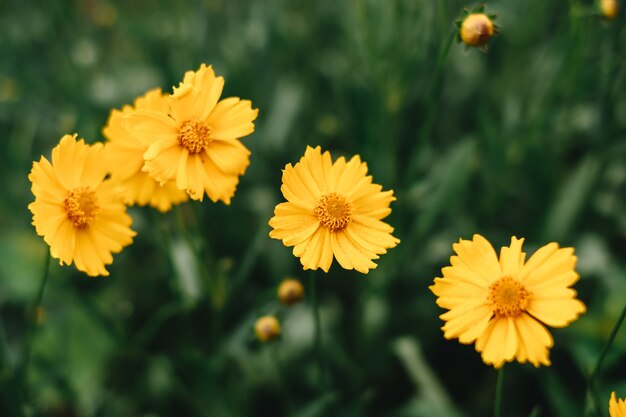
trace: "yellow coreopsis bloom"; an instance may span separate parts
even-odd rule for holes
[[[162,186],[146,172],[142,171],[145,162],[142,156],[148,148],[149,144],[127,130],[123,122],[124,116],[131,114],[137,110],[144,109],[165,113],[169,111],[168,95],[162,93],[160,89],[154,89],[135,100],[134,106],[126,105],[120,110],[112,109],[107,125],[103,130],[103,134],[108,141],[105,146],[107,151],[107,160],[112,179],[116,180],[123,186],[125,191],[124,196],[126,204],[132,205],[137,204],[143,206],[148,204],[162,212],[166,212],[174,205],[187,200],[188,196],[184,191],[178,189],[174,181],[166,182]]]
[[[524,240],[512,237],[510,246],[501,248],[499,259],[491,244],[483,237],[477,234],[470,240],[461,240],[452,246],[457,255],[450,258],[451,266],[442,269],[443,278],[436,278],[430,289],[438,296],[437,303],[440,307],[451,310],[440,316],[446,323],[442,328],[446,339],[458,338],[461,343],[468,344],[474,343],[484,362],[497,368],[514,359],[522,363],[528,361],[537,367],[541,364],[550,365],[549,348],[553,346],[553,339],[545,326],[565,327],[586,311],[584,304],[576,298],[577,292],[570,287],[580,278],[575,269],[576,260],[573,248],[559,248],[558,243],[549,243],[538,250],[526,261],[522,246]]]
[[[112,180],[105,180],[107,173],[103,144],[99,143],[92,146],[86,145],[83,140],[76,140],[77,135],[65,135],[52,151],[52,164],[43,155],[39,162],[35,162],[29,175],[35,200],[28,206],[33,215],[33,223],[37,232],[50,247],[51,256],[60,260],[61,264],[70,264],[74,262],[77,268],[91,276],[108,275],[105,265],[112,264],[112,253],[118,253],[125,246],[131,243],[135,232],[130,229],[132,219],[126,212],[118,186]]]
[[[333,164],[329,151],[322,153],[319,146],[315,148],[307,147],[305,154],[295,166],[288,163],[283,171],[281,192],[288,201],[278,204],[269,223],[273,229],[269,237],[282,240],[285,245],[294,247],[293,254],[299,258],[304,269],[321,269],[328,272],[334,257],[344,269],[354,269],[365,274],[377,266],[372,260],[376,259],[388,249],[396,246],[400,241],[390,234],[395,230],[381,220],[391,213],[390,204],[395,198],[392,191],[382,191],[382,186],[372,183],[372,177],[367,175],[367,166],[357,154],[347,162],[342,156]]]
[[[258,110],[251,107],[251,101],[232,97],[219,101],[225,80],[221,77],[216,77],[212,67],[208,67],[203,64],[198,71],[186,73],[183,81],[168,98],[169,111],[141,109],[125,117],[127,129],[149,145],[143,157],[146,161],[144,169],[161,184],[174,180],[178,188],[187,192],[192,199],[202,200],[205,193],[214,202],[221,200],[229,204],[239,181],[239,176],[244,173],[249,163],[250,152],[238,139],[253,133]]]
[[[615,393],[616,392],[612,392],[609,403],[609,413],[610,417],[626,417],[626,403],[624,399],[617,399]]]

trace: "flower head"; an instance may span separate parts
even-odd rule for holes
[[[615,19],[619,12],[619,5],[617,0],[600,0],[600,9],[604,17],[610,20]]]
[[[565,327],[586,311],[584,304],[576,298],[576,291],[570,287],[580,278],[575,269],[576,259],[573,248],[561,248],[555,243],[549,243],[538,250],[526,261],[522,246],[524,240],[512,237],[510,246],[501,248],[499,259],[491,244],[483,237],[476,234],[472,240],[461,240],[452,246],[457,255],[450,258],[451,265],[442,269],[443,278],[435,278],[435,283],[430,288],[437,297],[437,305],[450,311],[440,316],[446,323],[442,328],[446,339],[458,338],[461,343],[468,344],[474,343],[484,362],[497,368],[514,359],[522,363],[528,361],[537,367],[541,364],[550,365],[548,349],[553,346],[553,339],[545,326]]]
[[[124,117],[138,110],[145,109],[165,113],[169,111],[168,96],[162,93],[160,89],[153,89],[135,100],[134,106],[125,105],[121,110],[112,109],[107,125],[103,130],[103,134],[107,140],[106,146],[109,170],[113,179],[119,181],[124,188],[124,198],[127,205],[137,204],[143,206],[148,204],[162,212],[170,210],[172,206],[187,200],[188,196],[184,191],[178,189],[174,181],[169,181],[160,186],[158,182],[142,170],[144,163],[143,155],[148,148],[149,144],[130,132],[123,123]]]
[[[463,20],[460,31],[460,35],[462,42],[469,46],[481,47],[487,44],[494,34],[494,27],[493,23],[489,17],[482,13],[474,13],[469,15]]]
[[[626,417],[626,403],[624,399],[616,399],[615,392],[612,392],[609,403],[609,413],[610,417]]]
[[[301,282],[295,279],[288,278],[282,281],[277,290],[278,297],[282,304],[289,306],[294,304],[301,300],[304,294],[304,288]]]
[[[179,189],[186,191],[192,199],[202,200],[205,193],[214,202],[221,200],[229,204],[241,176],[249,164],[249,151],[238,139],[253,133],[258,110],[252,109],[250,101],[233,97],[220,100],[224,82],[223,77],[216,77],[212,67],[203,64],[198,71],[186,73],[183,81],[168,98],[169,108],[166,112],[149,109],[140,109],[125,117],[127,130],[149,145],[144,155],[145,165],[143,169],[161,184],[174,181]]]
[[[112,263],[112,253],[118,253],[125,246],[131,243],[135,232],[130,229],[132,220],[127,213],[116,184],[110,180],[104,180],[107,173],[103,144],[86,145],[82,139],[77,141],[75,136],[65,135],[52,151],[52,164],[43,156],[39,162],[35,162],[29,175],[35,200],[28,206],[33,215],[33,225],[49,246],[52,257],[59,259],[61,264],[75,264],[77,268],[91,276],[109,275],[104,266]]]
[[[304,269],[322,269],[327,273],[335,257],[343,268],[366,273],[377,266],[372,260],[376,259],[388,249],[396,246],[400,241],[392,236],[393,228],[381,220],[391,213],[390,204],[395,198],[392,191],[382,191],[382,186],[372,183],[372,177],[367,175],[367,166],[357,154],[348,161],[341,157],[333,164],[329,151],[322,153],[319,146],[315,148],[307,147],[305,154],[295,166],[288,163],[283,171],[281,192],[288,201],[278,204],[269,223],[273,229],[269,237],[282,240],[285,245],[294,247],[293,254],[299,258]]]
[[[498,26],[493,23],[496,18],[495,14],[485,14],[485,5],[481,4],[472,10],[465,9],[461,17],[454,22],[459,31],[457,40],[470,47],[476,47],[486,52],[488,42],[494,35],[498,33]]]
[[[260,341],[265,342],[270,341],[277,338],[281,333],[281,326],[276,317],[270,315],[261,317],[256,321],[255,326],[255,333],[257,337]]]

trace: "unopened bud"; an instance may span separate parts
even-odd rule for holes
[[[617,17],[619,10],[619,5],[617,0],[601,0],[600,5],[601,11],[604,17],[611,20]]]
[[[283,305],[289,306],[301,300],[304,294],[304,288],[301,282],[295,279],[286,279],[281,282],[278,288],[277,293],[280,300]]]
[[[462,22],[460,32],[460,38],[467,46],[481,47],[485,46],[495,33],[494,25],[492,21],[486,14],[480,13],[470,13]]]
[[[258,318],[255,324],[255,332],[258,339],[263,342],[267,342],[272,340],[278,337],[281,333],[281,327],[276,317],[272,316],[265,316]]]

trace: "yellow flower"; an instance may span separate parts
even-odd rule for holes
[[[283,305],[290,306],[301,300],[304,294],[304,288],[301,282],[295,279],[285,279],[280,284],[277,291],[278,297]]]
[[[485,13],[470,13],[462,22],[460,32],[461,41],[469,46],[481,47],[485,46],[495,33],[494,25],[491,19]]]
[[[162,93],[160,89],[153,89],[135,101],[134,106],[125,105],[121,110],[112,109],[107,125],[103,130],[103,134],[108,141],[105,146],[109,170],[113,179],[118,181],[125,189],[124,197],[126,204],[132,205],[137,204],[143,206],[148,204],[162,212],[170,210],[173,204],[177,204],[187,200],[188,196],[185,192],[178,189],[174,181],[167,182],[162,186],[147,173],[142,171],[144,164],[143,155],[148,148],[149,144],[140,140],[137,136],[130,133],[123,124],[123,118],[137,110],[144,109],[167,113],[169,109],[168,96]]]
[[[202,200],[205,192],[210,199],[215,202],[222,199],[228,205],[234,193],[240,177],[245,171],[249,163],[250,152],[238,139],[253,133],[258,110],[252,109],[250,101],[233,97],[218,101],[222,92],[224,81],[222,77],[216,77],[212,68],[203,64],[197,72],[186,72],[184,79],[169,97],[169,111],[141,109],[125,117],[127,129],[149,145],[143,157],[146,161],[144,169],[162,185],[175,179],[178,188],[187,192],[192,199]]]
[[[600,8],[602,13],[604,17],[611,20],[617,17],[619,10],[619,5],[617,0],[600,0]]]
[[[118,253],[125,246],[131,243],[135,232],[130,229],[132,220],[128,214],[114,182],[105,179],[107,172],[103,145],[99,143],[92,146],[86,145],[82,139],[77,141],[75,136],[65,135],[52,151],[52,164],[43,155],[39,162],[35,162],[29,175],[35,200],[28,206],[33,215],[33,223],[37,232],[49,246],[52,257],[59,259],[61,264],[70,264],[74,262],[77,268],[91,276],[108,275],[105,265],[112,264],[112,253]]]
[[[258,319],[255,324],[255,331],[257,338],[261,341],[266,342],[274,339],[281,335],[281,327],[276,317],[272,316],[263,316]]]
[[[305,154],[295,166],[288,163],[283,171],[281,192],[288,201],[277,205],[269,224],[273,229],[269,237],[282,240],[285,246],[294,246],[293,254],[299,258],[305,270],[321,268],[327,273],[335,257],[343,268],[366,273],[377,266],[372,260],[398,244],[399,240],[392,236],[393,228],[380,220],[391,214],[390,204],[395,198],[392,191],[382,191],[382,186],[372,183],[372,177],[367,175],[367,165],[361,161],[359,156],[354,156],[348,163],[342,156],[333,164],[329,151],[322,153],[319,146],[315,148],[307,147]]]
[[[584,304],[576,298],[576,291],[569,287],[580,278],[575,269],[576,259],[573,248],[561,248],[555,243],[549,243],[538,250],[525,262],[525,254],[522,250],[523,239],[512,237],[510,246],[501,248],[499,260],[492,245],[483,237],[477,234],[470,240],[462,240],[452,246],[457,255],[450,258],[451,265],[442,269],[443,278],[436,278],[430,289],[438,296],[437,303],[440,307],[450,310],[439,317],[446,322],[442,329],[446,339],[458,338],[461,343],[468,344],[476,342],[476,350],[482,353],[483,362],[499,368],[505,363],[515,359],[522,363],[528,361],[537,367],[541,364],[550,365],[548,349],[553,346],[553,338],[544,325],[555,327],[565,327],[586,310]]]
[[[614,392],[612,392],[611,397],[609,403],[609,411],[610,417],[626,417],[626,403],[624,399],[617,400]]]

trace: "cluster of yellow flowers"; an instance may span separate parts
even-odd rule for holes
[[[131,229],[132,219],[126,212],[127,205],[149,205],[162,212],[189,199],[202,201],[205,195],[214,202],[230,203],[239,181],[249,165],[250,152],[239,140],[253,132],[258,112],[249,101],[233,97],[220,100],[224,82],[210,67],[203,65],[196,71],[187,72],[182,82],[169,95],[155,88],[120,110],[113,110],[103,133],[107,142],[88,145],[76,135],[65,135],[52,151],[51,162],[44,157],[34,163],[29,176],[35,200],[29,205],[36,230],[50,247],[50,254],[62,264],[72,264],[90,276],[109,275],[105,267],[113,262],[112,255],[131,243],[136,233]],[[524,240],[512,236],[510,245],[501,248],[499,255],[484,237],[475,234],[471,240],[461,240],[453,245],[454,255],[430,288],[437,297],[437,304],[448,311],[442,314],[444,338],[474,345],[485,363],[498,368],[511,361],[529,362],[535,366],[550,365],[549,350],[555,342],[546,327],[566,327],[587,310],[572,287],[579,280],[573,248],[560,248],[557,243],[549,243],[538,250],[527,260],[522,248]],[[328,151],[308,146],[296,165],[287,164],[283,170],[281,191],[285,200],[275,207],[269,236],[291,247],[305,269],[329,271],[334,259],[342,268],[366,274],[378,266],[374,261],[399,243],[391,226],[383,221],[391,212],[390,204],[396,200],[392,190],[384,191],[368,174],[367,164],[356,155],[349,159],[340,157],[334,161]],[[467,15],[459,24],[459,38],[468,45],[484,47],[497,30],[492,18],[481,11]],[[260,340],[267,341],[280,336],[280,324],[274,316],[263,316],[256,322],[255,331]],[[303,290],[300,282],[285,282],[278,290],[283,304],[290,305],[302,297]],[[610,416],[626,416],[626,405],[613,394],[610,401]]]
[[[126,205],[149,205],[163,212],[190,198],[201,201],[205,193],[214,202],[220,200],[229,205],[239,180],[249,164],[249,151],[238,139],[253,133],[258,110],[252,108],[250,101],[233,97],[220,100],[224,82],[223,77],[216,77],[212,68],[203,65],[196,71],[189,71],[172,94],[164,94],[158,88],[149,92],[121,110],[113,110],[103,133],[108,142],[89,145],[75,135],[65,135],[52,151],[52,163],[42,156],[39,162],[34,162],[29,176],[35,201],[29,205],[37,233],[49,244],[51,255],[63,264],[75,264],[77,268],[91,276],[108,275],[105,266],[112,263],[112,255],[131,243],[136,233],[130,229],[132,220],[126,212]]]

